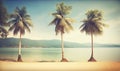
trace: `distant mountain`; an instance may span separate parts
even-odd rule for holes
[[[22,39],[22,47],[37,47],[50,48],[54,48],[52,47],[56,48],[60,48],[61,46],[60,40],[34,40],[23,38]],[[19,39],[17,38],[8,38],[4,39],[0,38],[0,47],[18,47],[19,43]],[[78,47],[82,48],[86,47],[90,47],[90,44],[86,43],[82,44],[73,42],[64,41],[65,46],[64,44],[65,48],[80,48]],[[110,44],[94,44],[95,47],[120,47],[120,45]]]

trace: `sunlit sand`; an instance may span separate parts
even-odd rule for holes
[[[20,62],[4,61],[0,61],[0,71],[120,71],[120,62]]]

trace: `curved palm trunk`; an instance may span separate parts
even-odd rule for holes
[[[17,61],[20,62],[22,62],[21,53],[21,34],[20,32],[20,37],[19,44],[18,53],[18,57]]]
[[[62,54],[62,58],[61,62],[67,62],[69,61],[65,58],[64,57],[64,44],[63,37],[63,33],[61,31],[61,44]]]
[[[87,61],[96,61],[93,56],[93,33],[91,31],[91,49],[92,53],[91,51],[91,56],[89,60]]]

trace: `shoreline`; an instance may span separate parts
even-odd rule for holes
[[[17,62],[17,59],[7,58],[0,58],[0,62]],[[60,60],[55,60],[57,61],[53,60],[46,60],[34,61],[25,61],[27,60],[23,61],[20,63],[25,62],[60,62]],[[116,62],[120,63],[120,61],[96,61],[99,62]],[[70,62],[89,62],[87,61],[67,61]]]

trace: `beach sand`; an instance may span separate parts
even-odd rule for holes
[[[0,61],[0,71],[120,71],[120,62],[20,62],[4,61]]]

